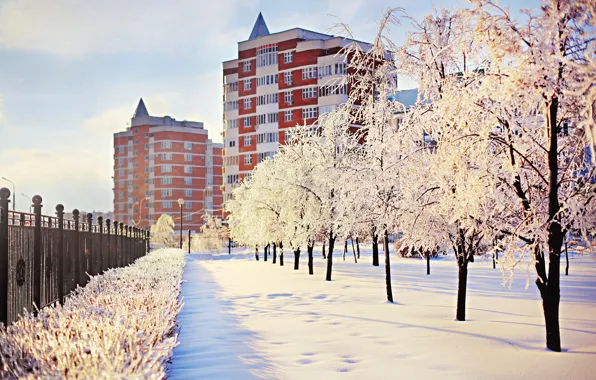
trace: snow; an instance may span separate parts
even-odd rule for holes
[[[538,290],[532,282],[526,290],[526,276],[518,271],[510,289],[502,286],[502,275],[486,258],[469,264],[467,322],[455,322],[457,268],[451,256],[443,256],[431,262],[431,275],[427,277],[425,262],[420,259],[399,259],[392,255],[392,278],[396,305],[385,302],[384,267],[372,267],[369,246],[362,246],[363,257],[356,265],[348,254],[344,263],[337,249],[334,255],[334,281],[324,282],[324,263],[318,245],[315,250],[315,276],[307,275],[306,254],[301,257],[300,270],[293,271],[293,255],[286,251],[285,266],[254,260],[253,251],[216,254],[195,254],[188,256],[182,291],[185,305],[179,316],[180,336],[169,371],[171,378],[240,379],[258,378],[277,379],[382,379],[393,378],[492,379],[531,377],[554,378],[591,378],[596,369],[596,261],[590,256],[572,257],[569,276],[561,275],[561,331],[564,353],[555,353],[544,349],[544,323]]]

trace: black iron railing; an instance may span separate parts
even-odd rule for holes
[[[9,210],[10,191],[6,188],[0,188],[0,321],[6,325],[15,321],[24,310],[32,311],[57,302],[62,304],[65,298],[79,286],[85,286],[89,280],[89,275],[97,275],[110,268],[121,267],[128,265],[149,251],[149,231],[126,225],[100,217],[93,224],[92,213],[82,216],[77,209],[72,211],[73,219],[64,219],[64,207],[60,204],[56,206],[56,216],[42,215],[42,198],[38,195],[33,197],[33,213],[18,212]]]

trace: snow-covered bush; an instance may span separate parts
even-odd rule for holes
[[[141,258],[128,267],[109,270],[102,275],[93,277],[86,287],[77,289],[76,293],[67,299],[64,306],[47,307],[41,310],[37,317],[32,314],[26,315],[10,326],[0,329],[0,378],[19,378],[24,377],[47,378],[164,378],[165,366],[176,344],[176,318],[182,304],[178,301],[185,255],[179,249],[162,249]]]
[[[175,222],[171,216],[167,214],[162,214],[158,219],[155,224],[150,227],[151,236],[151,240],[154,245],[162,247],[176,247],[176,238],[174,230],[175,226]]]

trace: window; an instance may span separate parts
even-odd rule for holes
[[[172,153],[161,153],[161,159],[164,160],[172,160]]]
[[[317,116],[317,108],[306,108],[302,109],[302,117],[303,119],[307,119],[316,118]]]
[[[123,166],[124,164],[124,158],[119,158],[118,160],[118,164],[119,166]]]
[[[224,107],[224,111],[238,110],[238,100],[234,100],[236,101],[231,101],[225,102]]]
[[[120,199],[124,198],[124,193],[123,192],[119,192],[118,197]]]
[[[284,75],[284,83],[287,85],[291,85],[292,83],[292,72],[285,72]]]
[[[167,197],[172,196],[172,189],[162,189],[161,192],[161,197],[163,198]]]
[[[238,183],[239,178],[238,174],[234,174],[236,175],[228,175],[227,178],[227,183],[230,184]]]
[[[246,98],[245,100],[244,98],[244,108],[246,109],[250,109],[251,107],[251,100],[250,98]]]
[[[251,118],[249,117],[245,117],[244,120],[244,127],[250,127],[251,125]]]
[[[187,150],[192,150],[192,144],[193,146],[192,142],[185,142],[184,145],[184,149]]]
[[[192,214],[187,214],[189,215],[185,215],[184,217],[186,221],[192,221]]]
[[[118,148],[119,152],[119,153],[123,154],[125,151],[125,147],[123,146],[121,146]]]
[[[284,92],[284,100],[287,106],[288,105],[292,105],[293,103],[293,95],[292,91],[286,91],[288,92]]]
[[[278,136],[277,132],[271,132],[269,133],[264,133],[257,135],[257,144],[268,143],[277,142],[278,140]]]
[[[172,184],[172,177],[162,177],[161,180],[161,184],[166,185]]]
[[[293,61],[293,54],[290,50],[290,52],[284,52],[284,63],[289,63]]]
[[[319,78],[324,78],[324,77],[333,75],[332,65],[325,65],[327,66],[322,66],[318,68],[318,72]]]
[[[244,146],[250,146],[252,142],[251,136],[244,136]]]
[[[266,75],[262,77],[257,78],[257,87],[265,86],[270,85],[277,84],[278,82],[278,77],[275,73],[270,75]]]
[[[289,122],[287,121],[292,121],[293,117],[293,111],[291,110],[286,110],[284,114],[284,121]]]
[[[249,165],[252,164],[252,155],[248,154],[250,155],[244,155],[244,163],[245,165]]]
[[[192,197],[192,192],[194,192],[190,189],[186,189],[184,193],[185,195],[185,197]]]
[[[345,63],[336,63],[335,66],[335,74],[338,75],[342,75],[346,74],[346,70],[347,66]]]
[[[311,87],[309,88],[303,88],[302,91],[302,97],[303,99],[316,98],[317,96],[317,88],[315,87]]]
[[[238,128],[238,119],[230,119],[226,121],[227,128],[233,129]]]
[[[275,113],[271,113],[267,114],[267,122],[270,123],[277,123],[278,121],[278,114],[276,111]]]
[[[331,105],[333,106],[325,106],[319,107],[319,115],[323,115],[334,110],[335,108],[335,106]]]
[[[194,180],[190,177],[186,177],[185,179],[184,177],[184,181],[185,185],[192,185],[192,180]]]
[[[321,97],[333,95],[346,95],[347,93],[347,85],[345,84],[336,84],[338,85],[321,86],[319,92]]]
[[[192,166],[188,165],[185,165],[184,168],[184,173],[188,174],[192,174]]]
[[[267,45],[256,48],[256,66],[259,67],[268,66],[277,64],[277,46],[273,45]]]
[[[189,162],[192,161],[192,154],[185,154],[184,157],[185,157],[185,161]]]
[[[278,103],[278,95],[279,94],[275,93],[273,94],[269,94],[261,95],[256,98],[257,100],[257,106],[269,104]]]
[[[251,62],[249,59],[248,61],[244,61],[243,64],[243,70],[244,72],[248,72],[251,71]]]
[[[234,92],[238,91],[238,82],[234,82],[226,84],[226,92]]]
[[[259,163],[268,158],[273,158],[275,152],[264,152],[258,154],[258,161]]]
[[[266,123],[266,115],[264,114],[260,114],[262,115],[257,115],[257,125],[267,124]]]
[[[308,79],[317,78],[317,68],[315,67],[310,67],[308,68],[304,68],[302,72],[302,79],[304,80]]]
[[[162,148],[165,149],[171,149],[172,147],[172,142],[168,140],[164,140],[166,141],[162,141]]]
[[[235,147],[236,145],[236,140],[234,139],[229,139],[228,142],[228,147]]]
[[[164,209],[168,209],[172,208],[172,201],[164,201],[162,202],[162,206]]]
[[[252,87],[251,80],[249,79],[243,81],[244,89],[245,91],[250,90],[251,90]]]
[[[170,165],[162,165],[162,171],[163,173],[172,172],[172,166]]]
[[[125,175],[124,170],[125,169],[119,169],[119,176],[124,176]]]

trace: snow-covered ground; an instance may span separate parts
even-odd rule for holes
[[[407,379],[415,378],[468,379],[492,379],[538,377],[548,379],[593,379],[596,373],[596,261],[589,256],[571,258],[570,276],[562,276],[561,332],[564,353],[546,351],[540,298],[534,283],[525,289],[527,275],[522,271],[518,272],[511,288],[503,287],[501,273],[486,259],[469,265],[467,322],[455,322],[457,270],[452,258],[447,256],[431,261],[431,276],[426,275],[425,261],[418,259],[399,259],[392,255],[393,292],[397,305],[385,302],[384,268],[371,266],[370,249],[364,249],[362,259],[355,265],[352,256],[347,256],[345,263],[335,251],[333,282],[324,282],[324,264],[319,248],[315,252],[315,275],[308,276],[304,252],[298,272],[293,270],[293,254],[286,252],[284,267],[261,260],[256,263],[252,252],[228,254],[194,254],[188,257],[182,292],[185,304],[180,316],[180,345],[175,349],[169,375],[174,378],[234,379],[262,378],[273,379]]]

